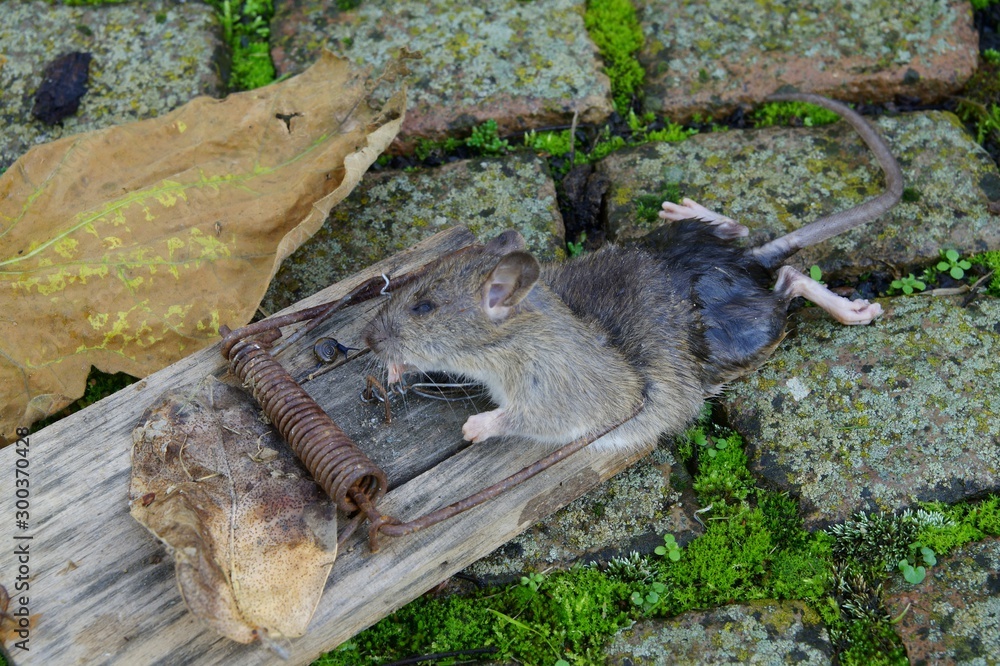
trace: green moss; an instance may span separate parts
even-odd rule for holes
[[[754,489],[754,480],[747,466],[747,459],[743,449],[743,441],[737,433],[725,433],[721,435],[711,436],[699,443],[698,454],[699,470],[692,485],[702,506],[712,505],[716,510],[722,507],[739,505]]]
[[[755,127],[768,127],[776,125],[788,125],[795,119],[799,120],[804,125],[810,127],[833,123],[840,119],[837,114],[824,108],[801,102],[772,102],[763,105],[752,113]]]
[[[346,664],[376,664],[417,654],[445,651],[461,651],[492,646],[495,618],[490,612],[490,604],[480,603],[480,599],[455,597],[439,600],[423,597],[406,606],[314,662],[315,666],[328,666]]]
[[[594,148],[588,157],[591,162],[598,161],[614,151],[625,147],[626,143],[625,139],[620,136],[614,135],[600,140],[595,144]]]
[[[497,590],[484,590],[468,597],[450,597],[446,599],[420,598],[314,662],[318,666],[353,664],[378,664],[419,654],[488,650],[490,659],[531,664],[550,664],[561,658],[573,663],[599,663],[601,650],[615,632],[629,621],[628,606],[622,602],[628,594],[628,584],[593,568],[577,567],[571,571],[532,579],[540,581],[536,586],[515,585]]]
[[[976,254],[968,259],[973,264],[986,266],[990,270],[994,272],[986,291],[991,295],[1000,297],[1000,251],[994,250]]]
[[[663,579],[669,591],[663,604],[667,614],[673,614],[692,609],[732,602],[765,598],[769,595],[764,584],[766,566],[774,546],[772,536],[766,528],[763,513],[758,509],[751,509],[709,522],[705,533],[687,546],[678,562],[671,562],[666,568]]]
[[[269,51],[270,21],[274,14],[273,0],[206,0],[215,9],[222,29],[224,41],[230,50],[232,58],[232,68],[227,87],[232,91],[248,90],[264,86],[274,81],[275,71]]]
[[[570,152],[574,146],[574,142],[570,134],[570,130],[558,131],[547,131],[535,132],[535,130],[531,130],[524,135],[524,145],[534,151],[548,155],[557,156],[563,155]]]
[[[234,47],[233,56],[233,64],[229,84],[231,88],[241,90],[250,90],[264,86],[274,81],[275,75],[275,68],[271,60],[269,45],[265,42],[250,42],[245,47],[239,44]]]
[[[981,540],[989,536],[1000,536],[1000,496],[991,496],[978,503],[949,506],[939,503],[926,503],[922,505],[923,510],[915,516],[921,524],[915,539],[930,548],[939,556],[946,555],[955,549],[971,542]],[[920,522],[921,516],[933,516],[936,520],[925,518]]]
[[[479,153],[488,156],[498,156],[510,151],[511,147],[507,141],[500,138],[498,132],[498,126],[496,120],[490,119],[473,129],[470,137],[466,139],[465,144]]]
[[[644,39],[633,4],[630,0],[588,0],[584,17],[585,25],[606,64],[606,72],[610,80],[614,105],[619,112],[624,114],[640,90],[644,79],[644,70],[634,55],[643,47]]]
[[[847,666],[870,666],[895,665],[904,666],[910,663],[906,655],[905,648],[898,637],[887,622],[857,621],[848,623],[842,635],[843,649],[838,656],[838,663]]]

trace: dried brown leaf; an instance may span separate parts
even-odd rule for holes
[[[132,478],[129,497],[132,516],[166,544],[175,561],[179,589],[189,609],[219,633],[245,644],[260,636],[291,637],[303,635],[318,602],[336,554],[336,509],[273,429],[259,419],[259,408],[243,390],[209,376],[192,391],[167,393],[145,415],[133,433]]]
[[[406,103],[401,91],[375,110],[371,79],[327,51],[308,71],[287,81],[222,99],[198,98],[163,117],[74,136],[33,148],[0,177],[0,324],[0,445],[19,425],[26,426],[81,396],[91,365],[111,374],[120,371],[142,377],[216,340],[220,323],[239,327],[250,320],[280,262],[322,225],[331,207],[344,198],[399,130]]]

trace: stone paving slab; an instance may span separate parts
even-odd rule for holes
[[[663,545],[663,535],[671,532],[682,546],[704,531],[694,522],[693,513],[698,507],[690,487],[691,479],[684,466],[675,460],[668,444],[661,444],[651,455],[550,516],[543,523],[535,525],[490,555],[467,568],[463,573],[488,581],[505,582],[516,580],[526,571],[546,571],[556,568],[566,569],[576,562],[598,560],[603,562],[634,552],[650,554],[656,546]]]
[[[432,170],[369,172],[346,200],[333,209],[323,227],[308,241],[287,259],[270,285],[261,307],[268,313],[273,313],[380,260],[410,247],[419,241],[452,226],[465,225],[483,241],[509,228],[517,228],[525,237],[529,249],[543,260],[565,255],[563,221],[557,205],[555,188],[544,161],[532,155],[523,153],[503,158],[479,158],[452,163]]]
[[[220,95],[222,91],[219,62],[222,45],[212,8],[200,3],[179,3],[168,0],[153,0],[141,3],[90,7],[70,7],[43,2],[3,2],[0,11],[0,123],[5,128],[0,135],[0,170],[10,165],[33,145],[77,133],[156,116],[176,108],[199,94]],[[75,51],[92,52],[88,92],[83,96],[78,113],[52,127],[31,117],[34,96],[46,65],[60,54]]]
[[[354,11],[339,11],[334,0],[292,0],[277,6],[272,28],[272,54],[278,74],[300,71],[315,58],[319,48],[323,46],[356,62],[380,69],[394,52],[403,47],[423,53],[423,59],[411,63],[408,113],[399,139],[412,141],[415,136],[440,138],[448,132],[461,135],[487,119],[497,120],[501,134],[551,125],[569,124],[576,110],[582,123],[602,124],[612,112],[609,81],[602,72],[596,50],[583,24],[584,0],[548,0],[544,2],[524,2],[520,0],[366,0]]]
[[[856,511],[894,511],[922,501],[956,502],[1000,490],[1000,399],[995,388],[1000,385],[1000,298],[980,297],[964,308],[959,297],[912,296],[880,300],[886,312],[870,326],[842,326],[814,307],[792,316],[793,331],[779,346],[772,358],[755,372],[733,383],[720,399],[733,426],[744,435],[752,470],[771,484],[800,496],[804,523],[812,529],[843,521]]]
[[[833,648],[820,618],[801,601],[762,601],[744,605],[725,606],[707,611],[691,612],[667,621],[643,621],[619,632],[606,652],[609,665],[625,666],[633,664],[672,666],[700,666],[704,664],[792,664],[823,665],[832,663]]]
[[[597,166],[612,181],[607,196],[607,224],[611,238],[627,238],[645,233],[661,223],[639,221],[636,216],[639,197],[661,192],[667,183],[678,183],[681,194],[738,220],[750,228],[749,244],[755,245],[788,232],[818,218],[855,205],[882,192],[885,181],[870,152],[846,123],[840,122],[817,128],[780,128],[700,134],[680,143],[653,143],[614,153]],[[938,258],[940,248],[956,248],[964,254],[1000,248],[1000,225],[987,206],[1000,198],[1000,174],[990,156],[971,138],[954,114],[934,111],[879,118],[874,122],[890,145],[903,170],[905,182],[916,201],[904,201],[876,221],[799,252],[788,263],[803,269],[817,263],[826,275],[884,270],[887,262],[902,267],[928,263]]]
[[[697,113],[717,118],[729,114],[740,104],[755,104],[784,84],[847,101],[888,102],[900,94],[933,103],[960,89],[977,66],[978,37],[973,27],[971,5],[965,0],[914,0],[903,4],[895,0],[817,0],[807,3],[748,2],[744,0],[718,0],[710,3],[668,0],[637,0],[646,44],[639,57],[647,72],[644,109],[664,113],[677,122],[685,122]]]
[[[1000,663],[1000,539],[991,539],[981,542],[968,544],[930,568],[924,581],[916,586],[910,585],[897,576],[886,597],[886,606],[891,616],[902,618],[896,626],[912,664],[919,666],[934,664],[993,665]]]

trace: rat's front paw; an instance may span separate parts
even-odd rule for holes
[[[502,409],[497,409],[491,411],[478,414],[469,417],[463,427],[462,431],[465,440],[475,443],[481,442],[491,437],[503,434],[500,428],[500,420],[503,414]]]

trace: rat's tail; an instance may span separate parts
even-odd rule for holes
[[[885,175],[887,191],[876,197],[850,209],[829,215],[779,238],[773,240],[753,250],[753,255],[767,268],[774,267],[801,249],[818,243],[864,223],[872,221],[892,208],[901,198],[904,186],[902,173],[897,162],[884,138],[856,112],[843,104],[818,95],[802,93],[782,93],[769,96],[767,101],[797,101],[811,103],[837,113],[854,128],[875,156]]]

